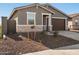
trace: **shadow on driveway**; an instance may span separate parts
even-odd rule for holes
[[[39,33],[37,33],[36,36],[36,41],[43,43],[42,44],[51,49],[55,49],[56,48],[68,46],[72,45],[79,44],[79,41],[69,38],[59,35],[56,37],[51,36],[53,35],[47,35]],[[38,40],[39,40],[40,41],[38,41]],[[74,47],[73,48],[74,50]]]
[[[79,41],[69,38],[59,35],[57,37],[53,37],[53,35],[48,35],[37,32],[39,33],[36,33],[35,38],[34,40],[34,33],[30,32],[32,33],[29,33],[29,38],[35,41],[44,45],[44,46],[49,48],[50,49],[55,49],[61,47],[69,46],[72,45],[79,44]],[[8,37],[9,37],[16,41],[22,41],[22,38],[18,37],[18,35],[16,34],[11,34],[13,35],[8,35]],[[23,35],[21,36],[28,38],[28,33],[22,33],[19,35]],[[74,48],[73,47],[73,49],[74,49]]]

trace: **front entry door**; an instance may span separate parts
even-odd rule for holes
[[[49,16],[47,15],[43,15],[43,30],[48,31],[49,29]]]

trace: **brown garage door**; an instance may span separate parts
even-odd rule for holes
[[[65,20],[63,19],[52,19],[52,23],[53,27],[52,30],[65,30]]]

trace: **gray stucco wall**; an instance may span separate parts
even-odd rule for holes
[[[26,12],[20,12],[19,10],[18,15],[18,24],[21,25],[26,25],[27,23],[27,16]]]
[[[19,24],[26,24],[27,22],[27,12],[35,12],[36,14],[36,25],[41,25],[42,23],[42,13],[51,13],[49,12],[48,11],[43,9],[39,7],[40,8],[36,8],[34,5],[34,7],[28,8],[23,9],[18,11],[19,20]]]

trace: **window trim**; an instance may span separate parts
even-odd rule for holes
[[[20,25],[18,24],[18,20],[18,16],[17,16],[15,17],[14,18],[14,19],[16,22],[16,26]],[[17,20],[15,20],[16,17],[17,19]]]
[[[78,19],[75,20],[75,25],[78,25]]]
[[[49,17],[49,26],[51,26],[51,13],[42,13],[42,26],[43,24],[43,15],[48,15]]]
[[[36,13],[34,12],[27,12],[27,25],[33,26],[31,25],[36,25]],[[28,13],[30,13],[34,14],[34,24],[29,24],[28,15]]]

